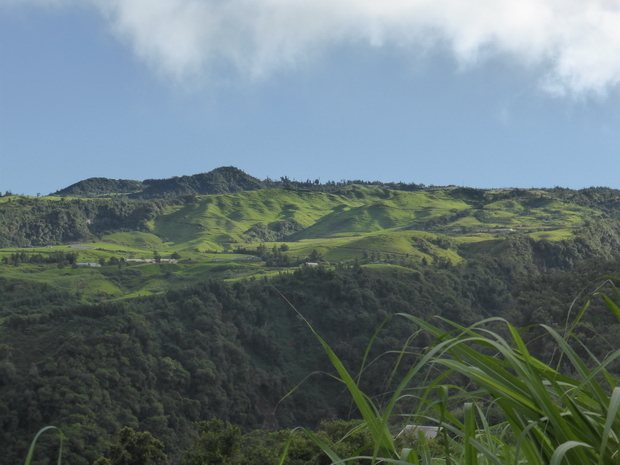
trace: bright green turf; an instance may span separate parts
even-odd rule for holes
[[[349,185],[343,194],[281,190],[264,190],[212,196],[198,196],[195,203],[172,207],[148,224],[152,231],[118,232],[104,236],[96,242],[83,245],[94,249],[74,249],[67,245],[21,249],[0,249],[0,259],[17,252],[48,254],[56,251],[78,253],[78,262],[97,262],[100,258],[153,259],[155,250],[165,260],[175,251],[183,257],[178,264],[131,264],[131,268],[140,271],[139,276],[121,290],[105,276],[114,268],[107,265],[103,268],[58,269],[55,264],[9,266],[0,264],[0,276],[46,282],[61,288],[81,293],[85,300],[146,295],[164,291],[172,286],[183,286],[202,279],[238,280],[253,276],[270,276],[293,269],[266,269],[263,262],[240,261],[237,247],[255,249],[261,242],[249,232],[257,224],[264,230],[275,229],[279,221],[294,220],[305,228],[286,238],[289,250],[285,253],[293,259],[303,259],[316,249],[330,263],[347,262],[373,255],[395,261],[401,259],[431,263],[443,259],[456,264],[464,259],[457,252],[457,244],[466,244],[469,250],[492,251],[501,246],[501,239],[507,234],[527,234],[536,239],[560,240],[572,237],[574,229],[583,225],[586,219],[600,217],[600,212],[560,202],[539,191],[522,192],[518,197],[486,204],[483,209],[462,189],[432,189],[408,192]],[[268,250],[283,241],[264,243]],[[0,198],[0,202],[19,199],[13,196]],[[491,231],[498,228],[510,228],[511,232]]]
[[[163,247],[163,242],[161,238],[153,234],[135,231],[130,232],[121,232],[108,235],[103,238],[104,242],[135,248],[144,249],[155,249]]]

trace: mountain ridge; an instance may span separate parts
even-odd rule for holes
[[[337,182],[331,181],[322,184],[318,179],[302,181],[292,180],[285,175],[278,180],[267,179],[261,180],[246,173],[242,170],[233,166],[223,166],[204,173],[171,177],[162,179],[146,179],[141,181],[95,177],[86,179],[54,192],[49,196],[94,198],[99,197],[124,196],[135,199],[171,198],[186,195],[212,195],[273,188],[300,190],[308,190],[331,191],[340,189],[344,186],[355,184],[378,186],[384,186],[394,189],[409,191],[427,187],[422,184],[406,183],[354,180]]]
[[[186,195],[207,195],[220,194],[251,190],[261,189],[265,187],[263,182],[235,167],[228,166],[217,168],[209,172],[192,175],[177,176],[161,179],[146,179],[142,181],[96,177],[80,181],[50,194],[50,196],[73,197],[82,197],[86,198],[123,195],[129,198],[140,198],[147,199],[172,197]]]

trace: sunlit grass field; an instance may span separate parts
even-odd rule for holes
[[[305,262],[316,250],[327,265],[350,264],[357,260],[380,263],[406,260],[412,263],[462,263],[470,253],[496,253],[501,250],[503,240],[510,235],[528,235],[535,240],[562,241],[574,238],[574,231],[590,219],[600,217],[600,212],[558,201],[540,191],[522,192],[518,198],[487,203],[482,207],[460,189],[431,189],[409,192],[353,185],[341,194],[285,190],[261,190],[222,195],[198,196],[193,203],[168,207],[165,212],[146,225],[151,230],[111,232],[90,243],[78,244],[79,249],[65,243],[47,247],[0,249],[0,260],[7,260],[15,253],[38,254],[47,257],[59,252],[78,254],[77,263],[106,263],[102,268],[58,268],[53,264],[23,264],[16,266],[0,263],[0,276],[45,282],[64,289],[80,292],[84,299],[130,297],[162,292],[171,287],[184,285],[200,279],[236,280],[254,276],[269,276],[280,268],[267,269],[264,262],[248,262],[237,250],[242,248],[251,253],[262,243],[268,251],[285,243],[289,249],[281,253],[294,261]],[[115,284],[114,265],[109,265],[111,259],[126,260],[120,267],[135,270],[142,278],[125,279],[123,287]],[[166,262],[174,254],[181,257],[175,267],[140,262],[158,257]],[[280,228],[285,228],[286,234],[277,235]],[[0,201],[6,202],[13,197],[1,197]]]

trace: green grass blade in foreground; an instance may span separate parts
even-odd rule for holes
[[[549,464],[550,465],[560,465],[566,456],[568,452],[577,448],[583,447],[588,448],[593,448],[589,444],[581,442],[575,441],[569,441],[560,445],[556,448]],[[569,461],[568,463],[572,464],[573,463],[578,463]],[[578,462],[584,464],[588,462]]]
[[[384,326],[392,319],[392,314],[386,318],[382,322],[373,335],[370,341],[367,345],[359,372],[357,378],[359,380],[366,366],[370,352],[375,341],[379,335]]]
[[[595,398],[577,389],[581,382],[563,375],[540,361],[530,356],[518,332],[506,321],[512,337],[516,344],[516,349],[509,345],[500,337],[490,332],[483,334],[466,327],[461,333],[448,334],[443,330],[409,315],[405,316],[437,337],[436,347],[442,346],[442,351],[437,353],[432,362],[450,368],[466,376],[494,398],[502,409],[516,437],[523,437],[522,449],[529,464],[548,463],[561,445],[583,443],[592,447],[600,443],[596,431],[600,428],[591,424],[604,413],[605,396],[599,397],[602,389],[598,385],[586,386],[594,391]],[[564,447],[561,453],[570,463],[591,463],[592,455],[583,447]],[[467,464],[477,462],[470,447],[473,443],[471,437],[471,417],[465,424],[465,459]],[[564,339],[560,338],[560,347],[572,361],[575,356]],[[590,375],[585,366],[575,363],[585,376]],[[495,352],[490,354],[481,352],[490,348]],[[551,331],[557,340],[559,335]],[[575,396],[579,402],[571,401]]]
[[[400,455],[399,459],[404,462],[407,463],[411,463],[415,465],[419,465],[420,463],[416,453],[413,449],[409,448],[403,448]],[[423,465],[427,463],[423,461]]]
[[[274,408],[273,412],[274,414],[280,404],[281,403],[295,392],[298,388],[304,384],[307,380],[316,375],[326,375],[335,379],[338,381],[342,381],[334,375],[328,373],[319,371],[315,371],[308,375],[290,390],[277,402]]]
[[[421,458],[421,465],[432,465],[432,459],[427,440],[426,436],[424,432],[420,430],[418,433],[418,450],[420,454]],[[406,457],[409,459],[415,456],[417,460],[417,455],[415,451],[409,451]]]
[[[620,278],[615,276],[603,276],[590,283],[588,287],[597,284],[596,288],[592,291],[591,291],[567,332],[566,336],[573,334],[575,329],[581,320],[587,309],[588,309],[592,299],[596,296],[601,295],[605,301],[608,307],[620,322],[620,309],[617,304],[612,301],[602,290],[609,285],[617,301],[620,302],[620,294],[614,282],[620,281]],[[567,315],[567,322],[566,327],[569,328],[568,319],[570,318],[571,310],[578,299],[584,294],[585,289],[578,294],[578,295],[574,300]]]
[[[386,427],[382,424],[381,417],[376,409],[362,392],[344,366],[336,355],[322,338],[313,330],[315,335],[323,346],[330,360],[338,372],[342,381],[349,390],[356,404],[368,426],[375,441],[375,454],[380,451],[394,451],[395,449],[392,437]]]
[[[328,445],[317,437],[313,432],[305,428],[301,430],[315,443],[315,444],[321,448],[326,455],[327,455],[334,465],[340,464],[344,464],[345,460],[341,459]]]
[[[61,465],[63,438],[62,432],[55,426],[48,426],[43,428],[37,433],[30,446],[25,463],[25,465],[30,465],[34,454],[36,443],[40,435],[46,431],[53,429],[56,429],[59,433],[60,446],[59,447],[58,462],[57,460],[58,465]]]
[[[611,396],[606,418],[603,432],[601,436],[601,442],[599,450],[599,464],[603,463],[604,452],[606,448],[612,429],[614,421],[620,420],[618,417],[618,413],[620,410],[620,387],[614,388]]]
[[[348,372],[340,360],[329,346],[318,334],[311,325],[299,311],[281,294],[280,294],[285,300],[297,313],[307,325],[325,350],[331,362],[336,369],[340,377],[340,381],[343,382],[351,394],[355,403],[368,427],[371,434],[375,442],[375,449],[374,456],[378,455],[379,451],[392,455],[395,449],[393,439],[386,426],[382,423],[382,419],[377,409],[359,388],[353,378]]]
[[[566,363],[559,364],[553,368],[530,354],[520,332],[507,321],[496,318],[484,320],[468,328],[443,320],[452,329],[448,331],[412,315],[402,314],[436,339],[424,354],[406,374],[395,390],[386,408],[382,413],[361,391],[335,354],[309,325],[352,395],[375,441],[374,464],[381,453],[380,461],[387,463],[420,463],[419,455],[407,447],[398,453],[386,426],[397,403],[404,397],[415,375],[428,365],[444,367],[420,399],[439,414],[439,425],[455,433],[459,441],[453,443],[459,455],[452,454],[449,447],[445,446],[445,457],[435,459],[442,463],[463,465],[523,463],[530,465],[591,464],[620,464],[619,444],[620,430],[620,386],[606,369],[610,362],[620,357],[620,349],[602,362],[593,357],[585,362],[568,342],[573,337],[574,324],[564,337],[547,325],[539,325],[557,344],[558,355],[570,364],[571,376],[559,371]],[[486,399],[490,397],[503,413],[506,423],[501,427],[503,432],[509,431],[517,443],[513,447],[496,437],[481,411],[482,430],[477,427],[474,404],[480,395]],[[448,409],[449,400],[463,401],[463,391],[450,398],[447,386],[441,386],[450,370],[460,373],[479,386],[480,390],[466,393],[470,396],[465,407],[465,421],[461,424]],[[499,322],[507,326],[510,342],[495,332],[485,329],[484,324]],[[596,289],[616,316],[620,316],[620,307],[602,293],[602,286]],[[430,462],[422,440],[418,451],[423,463]],[[581,319],[591,300],[591,294],[576,318]],[[429,390],[439,389],[437,401],[429,395]],[[613,296],[620,296],[612,282]],[[506,461],[501,462],[499,450]]]
[[[620,307],[613,302],[610,297],[603,293],[601,293],[601,295],[604,299],[608,307],[614,314],[619,321],[620,321]]]
[[[477,456],[477,452],[471,441],[476,435],[476,430],[474,412],[473,404],[471,402],[467,402],[464,406],[465,422],[464,420],[465,430],[464,446],[465,448],[465,465],[478,465]]]

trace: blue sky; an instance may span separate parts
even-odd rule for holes
[[[195,174],[231,164],[257,177],[334,180],[357,179],[484,187],[587,187],[598,184],[620,189],[618,170],[620,166],[620,2],[604,0],[506,0],[502,2],[439,0],[329,0],[0,0],[0,191],[44,195],[91,176],[138,180]]]

